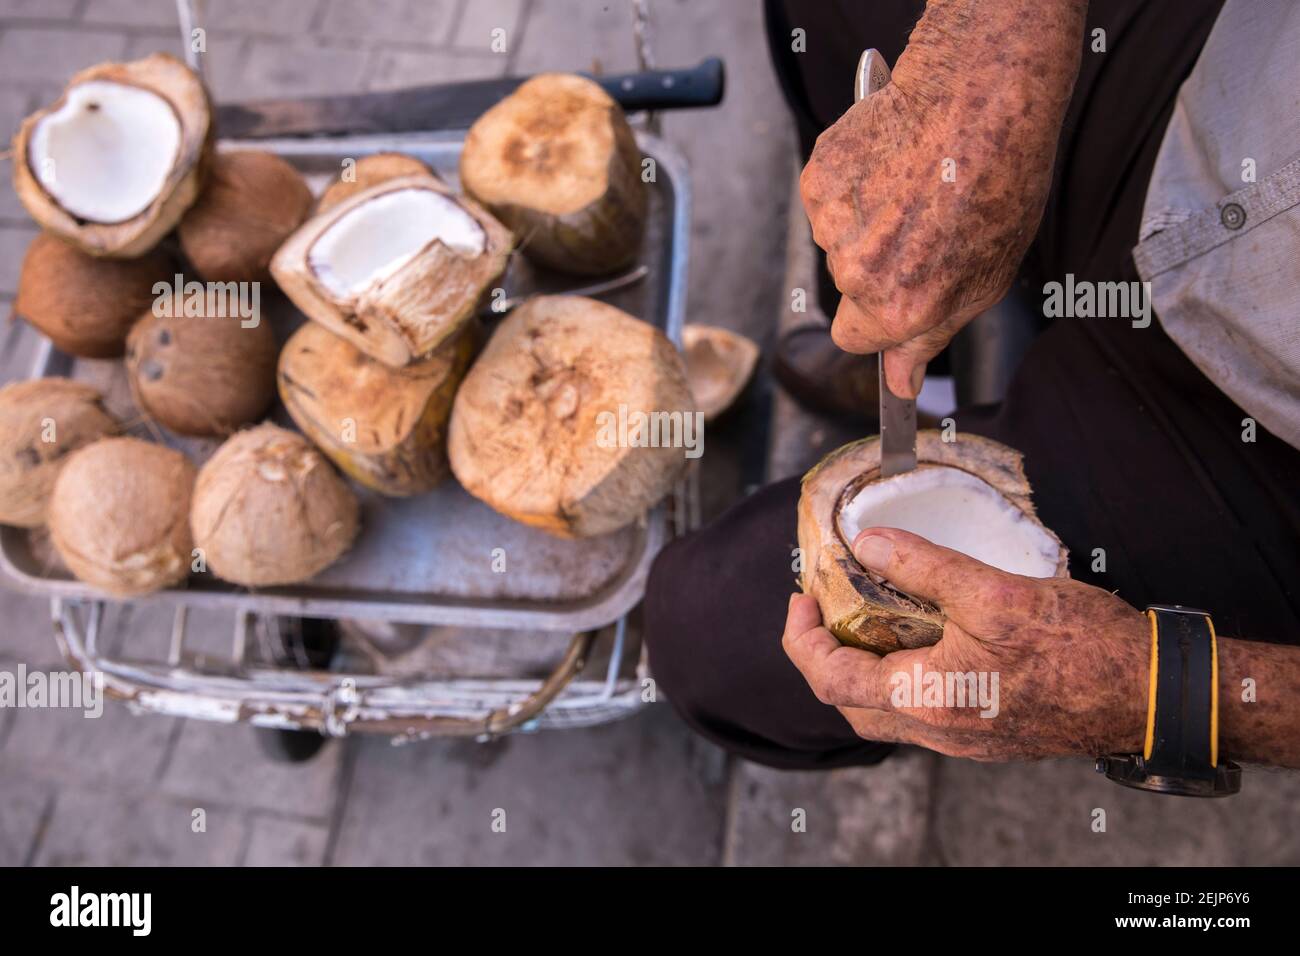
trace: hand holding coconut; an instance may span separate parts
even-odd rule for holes
[[[1064,2],[1058,16],[1042,18],[1039,4],[1028,0],[992,5],[969,0],[931,1],[895,68],[891,84],[859,102],[820,136],[799,184],[816,243],[828,252],[828,265],[843,297],[831,329],[835,342],[846,351],[865,354],[884,351],[888,388],[899,397],[915,398],[926,365],[969,320],[997,302],[1009,288],[1041,218],[1051,179],[1057,140],[1078,67],[1086,3]],[[1028,35],[1024,23],[1043,24]]]
[[[808,595],[792,595],[783,641],[786,651],[821,702],[836,706],[863,739],[917,744],[950,756],[992,761],[1071,755],[1141,751],[1145,733],[1150,655],[1150,625],[1141,613],[1105,590],[1066,579],[1029,577],[1008,573],[899,529],[869,528],[856,537],[852,550],[858,562],[893,586],[939,606],[946,616],[942,639],[934,646],[899,650],[883,655],[841,644],[823,625],[817,601]],[[996,697],[972,706],[935,705],[924,693],[924,675],[971,674],[997,676]]]

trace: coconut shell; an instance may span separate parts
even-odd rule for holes
[[[150,312],[141,317],[129,335],[125,365],[133,396],[140,410],[175,433],[198,436],[223,436],[260,419],[274,399],[278,344],[269,323],[262,321],[246,328],[239,317],[157,316]]]
[[[187,577],[191,560],[192,545],[187,518],[196,471],[184,454],[131,437],[103,438],[73,453],[57,477],[49,505],[48,522],[52,542],[60,557],[77,578],[116,596],[137,596],[179,583]]]
[[[308,216],[314,199],[304,178],[291,164],[271,153],[252,149],[216,154],[204,192],[181,220],[178,236],[185,256],[205,280],[216,282],[250,282],[270,279],[269,263],[277,248]]]
[[[671,490],[687,464],[683,447],[632,447],[609,429],[610,416],[617,418],[622,404],[630,422],[636,413],[673,412],[693,416],[694,406],[680,353],[657,329],[609,305],[580,296],[549,296],[532,298],[503,320],[456,395],[448,449],[453,471],[465,489],[504,515],[562,537],[585,537],[612,532],[639,519]]]
[[[64,378],[46,378],[12,383],[0,389],[0,523],[29,528],[37,527],[45,522],[47,506],[56,478],[71,453],[103,437],[116,433],[120,426],[104,408],[101,393],[91,386]]]
[[[475,344],[475,329],[467,329],[438,349],[430,358],[396,370],[368,356],[317,323],[305,323],[285,345],[279,360],[278,387],[283,403],[297,425],[345,474],[362,484],[389,496],[411,496],[431,490],[448,475],[446,434],[455,392],[470,364]]]
[[[683,328],[683,344],[689,381],[698,409],[704,413],[706,421],[712,421],[730,408],[735,402],[753,375],[759,356],[759,349],[756,343],[744,335],[719,327],[699,324],[686,324]]]
[[[397,368],[430,356],[440,345],[461,331],[476,315],[480,300],[506,267],[513,242],[512,234],[477,202],[454,196],[445,184],[428,174],[390,179],[356,193],[309,220],[291,236],[272,259],[271,270],[278,284],[300,310],[366,354]],[[438,240],[430,243],[395,271],[355,295],[341,298],[328,288],[314,272],[308,260],[315,242],[338,220],[371,199],[403,189],[427,189],[453,199],[484,231],[484,251],[475,257],[461,254]]]
[[[197,480],[190,519],[196,546],[201,550],[209,570],[222,579],[248,587],[264,587],[295,583],[311,578],[339,558],[349,548],[358,531],[359,507],[356,497],[323,456],[300,435],[269,423],[237,433],[226,441],[201,469]]]
[[[395,178],[418,175],[440,178],[427,164],[412,156],[395,152],[382,152],[359,158],[350,171],[351,179],[342,179],[343,173],[326,188],[317,202],[316,214],[324,213],[346,199],[366,189]]]
[[[93,257],[51,235],[39,233],[28,246],[20,272],[13,312],[47,336],[60,350],[79,357],[104,358],[122,356],[127,335],[137,318],[152,307],[156,297],[154,290],[156,283],[170,284],[177,268],[173,259],[160,249],[133,260],[112,260]]]
[[[167,178],[150,207],[124,222],[102,223],[84,221],[70,214],[47,192],[30,165],[29,148],[34,129],[42,118],[63,106],[64,98],[24,119],[13,143],[13,188],[29,213],[44,229],[67,240],[91,255],[130,258],[140,256],[155,246],[177,224],[202,191],[212,150],[213,128],[209,98],[200,78],[176,57],[160,52],[129,63],[104,63],[75,73],[64,92],[89,81],[103,81],[144,88],[164,98],[171,106],[180,124],[180,145]]]
[[[644,233],[648,201],[647,185],[641,178],[641,153],[621,108],[597,83],[573,74],[540,74],[528,80],[484,114],[469,129],[459,163],[462,188],[489,209],[520,238],[522,251],[532,260],[547,267],[576,274],[602,274],[626,267],[635,260]]]
[[[878,582],[858,563],[839,531],[836,520],[840,507],[863,483],[879,478],[880,448],[878,436],[851,443],[831,453],[804,476],[798,510],[798,541],[802,557],[801,589],[818,600],[825,626],[844,643],[884,655],[898,649],[932,645],[941,639],[945,618],[939,609]],[[943,465],[966,471],[990,485],[1059,545],[1059,539],[1037,519],[1019,452],[994,441],[965,433],[956,442],[944,442],[937,430],[919,430],[917,437],[918,466]],[[1068,553],[1062,545],[1056,576],[1067,576]]]

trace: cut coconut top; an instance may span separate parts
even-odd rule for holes
[[[922,466],[915,470],[886,479],[867,482],[844,502],[837,517],[838,531],[849,545],[863,529],[874,527],[898,528],[921,536],[937,544],[968,555],[1007,572],[1034,577],[1052,577],[1057,571],[1060,555],[1059,543],[1031,518],[985,481],[961,469],[943,466]]]
[[[523,83],[516,91],[483,114],[468,131],[459,172],[466,191],[489,206],[513,204],[561,216],[581,210],[604,195],[608,187],[610,157],[616,152],[614,112],[621,108],[598,84],[584,77],[568,74],[540,74]]]
[[[481,256],[486,246],[486,234],[475,218],[453,199],[432,189],[413,187],[394,190],[372,198],[346,211],[320,234],[308,252],[308,264],[323,286],[340,299],[352,298],[397,271],[433,242],[438,241],[457,253],[469,257]]]
[[[70,214],[89,223],[120,223],[144,212],[163,190],[180,151],[182,136],[181,122],[169,100],[145,88],[106,80],[92,80],[70,87],[61,106],[37,121],[28,144],[28,161],[41,186]]]

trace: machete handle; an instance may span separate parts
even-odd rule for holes
[[[709,57],[695,67],[675,70],[651,70],[635,73],[599,76],[584,74],[597,83],[627,111],[651,110],[656,111],[717,106],[722,100],[725,92],[725,65],[719,57]]]

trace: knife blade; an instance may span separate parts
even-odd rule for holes
[[[484,112],[511,93],[529,77],[505,78],[406,88],[392,91],[307,98],[270,99],[217,105],[217,130],[222,137],[243,139],[307,135],[371,134],[466,129]],[[711,107],[721,102],[725,89],[725,68],[722,60],[711,56],[694,67],[674,70],[653,70],[626,74],[589,76],[627,111]]]
[[[913,469],[917,466],[916,447],[917,418],[915,401],[898,397],[889,390],[885,377],[884,352],[878,353],[879,396],[879,417],[881,456],[881,476],[887,478]],[[855,78],[855,102],[860,101],[888,84],[891,78],[891,72],[882,55],[875,48],[864,51],[860,58]]]

